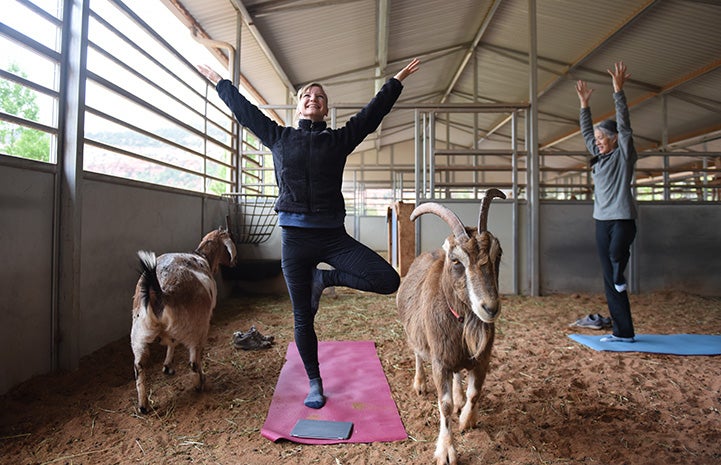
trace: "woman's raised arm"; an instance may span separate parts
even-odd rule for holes
[[[197,65],[196,67],[201,74],[202,74],[215,85],[223,78],[220,75],[208,66],[206,65]]]
[[[395,75],[394,78],[401,82],[408,76],[414,73],[419,69],[420,65],[420,60],[417,58],[415,58]]]

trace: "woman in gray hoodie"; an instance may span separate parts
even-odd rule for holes
[[[590,162],[594,184],[594,206],[593,215],[596,225],[596,243],[603,271],[605,295],[613,323],[613,334],[600,339],[604,342],[634,342],[635,336],[627,290],[625,271],[630,255],[630,247],[636,235],[636,204],[632,192],[632,183],[637,155],[634,147],[627,103],[623,87],[625,81],[630,78],[624,62],[616,62],[613,70],[607,70],[613,81],[616,120],[605,120],[593,126],[589,102],[593,90],[583,81],[577,81],[576,89],[580,102],[580,125],[585,144],[592,157]]]

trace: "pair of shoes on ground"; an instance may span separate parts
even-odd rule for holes
[[[608,328],[612,327],[612,323],[611,318],[601,316],[600,314],[589,314],[584,317],[577,320],[573,323],[570,324],[570,326],[574,326],[592,329],[601,329]]]
[[[236,349],[251,350],[257,350],[270,348],[273,344],[274,338],[273,336],[263,336],[253,325],[247,332],[237,331],[233,334],[233,344]]]

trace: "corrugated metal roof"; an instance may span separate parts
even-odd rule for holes
[[[376,17],[374,0],[359,1],[334,4],[309,8],[299,8],[260,16],[257,22],[257,27],[268,43],[276,51],[276,56],[281,63],[294,65],[287,68],[288,76],[296,86],[328,76],[333,76],[364,67],[372,67],[375,62],[376,38],[375,29]],[[334,18],[344,18],[340,22]]]
[[[612,113],[611,81],[606,71],[616,60],[625,60],[633,79],[626,87],[638,147],[657,149],[663,135],[662,94],[666,94],[669,141],[717,139],[721,126],[721,7],[716,2],[685,0],[537,0],[536,5],[540,146],[555,150],[585,150],[577,128],[578,101],[574,88],[575,79],[587,79],[595,90],[591,104],[596,119]],[[528,0],[501,0],[493,11],[494,0],[389,0],[387,66],[381,73],[387,79],[414,55],[424,60],[421,71],[407,80],[401,102],[439,102],[460,69],[461,73],[446,102],[525,102],[529,101],[528,36]],[[380,6],[385,0],[181,0],[183,5],[213,39],[236,43],[236,5],[241,5],[293,87],[317,79],[325,83],[332,103],[366,103],[373,95],[379,49],[378,36]],[[244,23],[241,53],[241,72],[260,95],[269,103],[286,104],[289,89]],[[479,138],[493,130],[493,134],[480,142],[482,149],[507,144],[510,131],[508,113],[478,116]],[[394,111],[384,120],[381,145],[413,139],[412,111]],[[451,142],[460,146],[473,145],[473,117],[458,114],[451,116]],[[459,68],[477,33],[488,18],[488,25],[465,68]],[[706,142],[705,147],[715,148],[720,142]],[[371,142],[362,148],[377,146]]]

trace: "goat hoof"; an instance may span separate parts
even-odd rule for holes
[[[175,370],[172,367],[165,365],[163,367],[163,373],[167,375],[173,375],[175,374]]]
[[[435,455],[436,463],[438,465],[457,465],[457,459],[455,449],[450,449],[443,453]]]
[[[204,374],[200,374],[199,381],[197,385],[195,387],[195,391],[199,393],[203,391],[205,387],[205,383],[206,379]]]
[[[139,406],[138,409],[139,413],[144,415],[148,413],[148,409],[147,408],[143,406]]]

